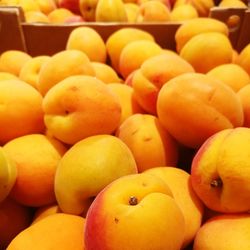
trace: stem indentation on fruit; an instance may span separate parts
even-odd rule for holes
[[[138,204],[138,200],[137,197],[133,196],[132,195],[129,199],[129,204],[132,205],[137,205]]]
[[[221,179],[219,178],[215,179],[214,179],[210,182],[210,186],[214,188],[218,188],[222,187],[223,183]]]

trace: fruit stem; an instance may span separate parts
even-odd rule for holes
[[[217,179],[215,179],[210,182],[210,186],[214,188],[217,188],[220,187],[218,188],[222,187],[223,184],[221,179],[219,178]]]
[[[137,205],[138,204],[138,200],[135,196],[131,196],[129,199],[129,204],[132,205]]]

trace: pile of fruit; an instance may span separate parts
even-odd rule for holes
[[[22,7],[25,15],[26,22],[31,23],[37,22],[48,23],[61,23],[84,22],[126,22],[131,23],[156,22],[183,21],[199,17],[208,17],[211,8],[215,6],[224,7],[236,7],[247,8],[247,2],[242,0],[169,0],[0,0],[0,6],[9,6],[13,5]]]
[[[162,48],[150,33],[136,28],[122,28],[112,33],[106,41],[91,27],[77,27],[69,35],[65,49],[51,56],[43,55],[32,57],[25,52],[10,50],[3,52],[0,58],[0,249],[15,250],[175,250],[183,249],[205,250],[250,250],[250,44],[238,53],[229,40],[229,30],[225,23],[206,17],[197,17],[187,21],[176,31],[176,52]]]

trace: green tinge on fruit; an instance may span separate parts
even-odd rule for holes
[[[9,158],[1,147],[0,148],[0,202],[2,202],[9,194],[11,190],[15,183],[17,176],[17,169],[15,163]]]

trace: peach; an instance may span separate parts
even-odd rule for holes
[[[113,32],[107,39],[105,44],[106,44],[107,51],[111,64],[112,67],[118,72],[119,72],[119,65],[120,55],[123,48],[129,43],[136,40],[146,40],[155,41],[154,37],[148,32],[137,28],[129,27],[127,28],[122,28]]]
[[[186,171],[179,168],[174,167],[170,166],[165,166],[153,168],[149,169],[144,172],[145,173],[151,174],[160,178],[166,182],[170,189],[176,202],[179,206],[184,216],[185,222],[185,235],[184,240],[182,244],[182,249],[188,246],[194,239],[197,232],[201,226],[203,218],[204,210],[204,205],[198,197],[192,187],[191,183],[190,174]]]
[[[28,206],[32,206],[36,207],[46,205],[55,202],[54,185],[54,181],[57,165],[62,156],[66,151],[66,149],[62,143],[54,139],[50,139],[44,135],[40,134],[30,134],[32,135],[21,136],[10,141],[3,146],[4,152],[13,160],[17,167],[17,178],[9,196],[19,203]]]
[[[250,85],[248,84],[240,89],[237,93],[241,101],[243,107],[244,117],[244,121],[243,126],[245,127],[249,127],[250,129],[250,105],[249,101],[250,97]]]
[[[6,249],[9,244],[19,233],[27,228],[30,224],[32,220],[32,210],[28,207],[22,205],[16,202],[8,197],[8,198],[1,202],[0,205],[0,222],[1,220],[0,227],[0,249]]]
[[[151,114],[156,115],[156,104],[159,92],[163,85],[173,78],[179,75],[190,72],[195,72],[192,66],[178,55],[164,51],[161,55],[154,56],[148,59],[143,63],[138,71],[133,75],[132,82],[132,87],[133,87],[136,99],[142,107],[146,111]],[[161,65],[161,67],[158,66]]]
[[[147,169],[157,167],[163,165],[167,165],[176,166],[178,158],[178,147],[175,141],[172,137],[163,127],[160,123],[158,118],[152,115],[146,114],[134,114],[127,118],[119,127],[116,132],[116,136],[122,140],[130,149],[134,156],[139,172],[142,172]]]
[[[72,50],[70,49],[83,51],[88,57],[91,61],[99,62],[104,63],[106,62],[107,54],[105,42],[98,32],[94,29],[90,27],[77,27],[71,31],[68,37],[66,45],[66,50]]]
[[[236,92],[237,92],[243,87],[249,84],[250,84],[250,77],[246,71],[243,68],[236,64],[231,63],[229,64],[223,64],[216,67],[207,72],[207,75],[211,76],[221,81],[226,84],[230,87]]]
[[[121,106],[118,98],[106,84],[97,78],[90,76],[79,75],[69,77],[60,82],[48,91],[43,100],[44,118],[45,124],[51,135],[65,143],[69,144],[73,144],[80,140],[92,135],[103,134],[112,134],[119,125],[121,114]]]
[[[157,101],[157,113],[161,123],[178,142],[186,147],[199,148],[206,139],[215,133],[224,129],[242,126],[243,122],[243,109],[239,98],[231,88],[224,84],[206,75],[197,73],[187,73],[176,77],[169,81],[160,90]]]
[[[23,65],[29,60],[32,58],[32,57],[25,52],[16,50],[7,50],[0,55],[0,71],[2,72],[6,72],[19,76],[19,74]]]
[[[183,241],[185,224],[184,217],[180,209],[172,195],[170,190],[163,180],[155,176],[144,173],[120,177],[112,182],[99,193],[91,205],[88,211],[85,224],[85,231],[84,238],[86,250],[97,249],[105,249],[114,250],[121,249],[125,250],[138,249],[142,250],[155,249],[161,249],[176,250],[180,248]]]
[[[40,69],[38,76],[38,89],[42,95],[45,95],[50,88],[55,85],[62,80],[70,76],[75,75],[89,75],[94,76],[95,72],[92,66],[88,57],[84,52],[77,50],[64,50],[59,52],[58,52],[51,56],[47,63]],[[60,67],[57,66],[60,65]]]
[[[137,167],[133,156],[128,146],[114,135],[101,135],[91,136],[76,143],[69,149],[63,157],[58,165],[55,180],[55,192],[58,204],[61,210],[66,213],[77,214],[82,214],[86,208],[86,204],[90,204],[95,196],[107,185],[112,181],[120,177],[125,175],[137,173]],[[71,182],[67,182],[70,178]]]
[[[85,221],[84,217],[62,213],[58,213],[47,217],[40,221],[28,227],[17,235],[9,244],[6,250],[14,250],[18,249],[33,250],[43,250],[47,249],[56,250],[56,249],[65,250],[71,249],[78,250],[85,250],[83,238]]]
[[[51,56],[37,56],[35,57],[34,57],[25,63],[22,68],[19,75],[19,78],[32,86],[37,89],[38,89],[38,83],[39,73],[43,65],[49,61],[50,57]]]
[[[43,98],[39,92],[27,83],[20,80],[13,79],[9,80],[2,80],[0,86],[0,97],[1,101],[0,122],[1,126],[0,135],[0,145],[1,145],[17,137],[29,134],[36,133],[42,133],[45,128],[44,124],[43,119],[44,114],[42,108],[42,102]]]
[[[202,33],[195,36],[190,39],[186,43],[182,48],[179,55],[183,58],[193,66],[196,72],[201,73],[206,73],[212,69],[218,66],[223,64],[227,64],[232,62],[233,50],[232,44],[227,36],[219,32],[205,32],[207,33]]]
[[[199,18],[194,18],[186,21],[178,28],[175,34],[176,48],[177,52],[180,52],[182,48],[186,43],[189,40],[194,36],[200,34],[200,33],[213,32],[219,32],[226,35],[227,37],[229,34],[229,29],[227,25],[223,22],[219,20],[207,17],[197,17]]]
[[[138,13],[136,18],[136,22],[163,22],[170,21],[170,11],[168,6],[160,1],[154,0],[150,0],[152,1],[147,1],[145,2],[140,4],[139,7]]]
[[[147,40],[137,40],[139,41],[135,41],[131,42],[124,47],[121,52],[119,60],[119,71],[121,75],[122,75],[124,79],[131,73],[140,67],[144,61],[156,55],[158,55],[162,53],[162,49],[160,45],[153,41]]]
[[[136,113],[143,113],[145,112],[141,107],[136,100],[133,92],[133,88],[128,85],[123,84],[119,83],[111,83],[107,86],[118,96],[121,106],[121,117],[119,125],[126,119],[132,115]]]
[[[225,129],[216,133],[205,141],[199,149],[193,159],[191,171],[191,178],[192,186],[199,197],[209,209],[224,213],[231,213],[245,212],[249,211],[250,203],[249,195],[250,185],[249,181],[250,171],[249,157],[250,157],[249,149],[250,129],[243,127],[236,127],[238,128]]]
[[[114,69],[109,65],[104,63],[96,62],[91,62],[92,67],[94,68],[95,74],[96,77],[105,83],[117,83],[122,82],[122,80]]]
[[[246,72],[247,71],[250,76],[250,43],[246,45],[240,52],[237,59],[237,63],[242,67],[243,67],[243,70],[244,68]]]
[[[250,249],[250,217],[249,213],[244,213],[242,214],[226,214],[217,216],[204,223],[197,233],[196,237],[195,237],[193,249],[196,250],[201,250],[205,249],[209,250],[226,249],[224,250],[243,249]]]

